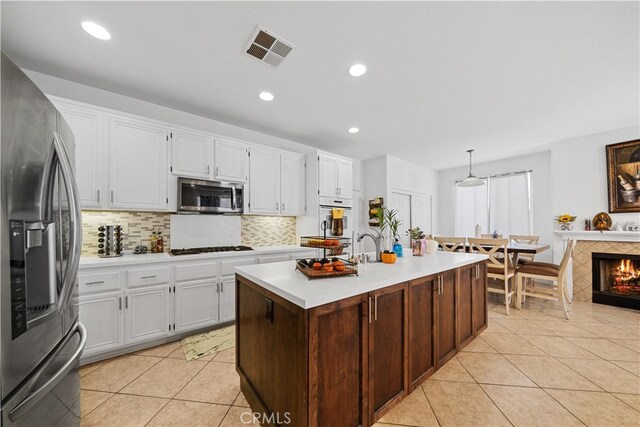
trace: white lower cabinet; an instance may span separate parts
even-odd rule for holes
[[[87,341],[83,359],[122,350],[131,347],[138,349],[144,342],[156,342],[174,335],[203,329],[221,323],[235,320],[236,296],[235,267],[254,264],[285,261],[302,257],[309,257],[315,254],[313,250],[296,250],[296,251],[227,257],[207,260],[173,261],[163,264],[152,263],[121,266],[82,268],[78,275],[77,285],[80,295],[76,301],[81,321],[87,328]]]
[[[125,300],[125,343],[128,344],[160,338],[170,334],[172,327],[170,320],[169,297],[169,285],[153,286],[128,290],[124,292]]]
[[[203,327],[217,323],[219,318],[218,297],[219,282],[217,278],[196,281],[176,284],[175,299],[175,328],[176,332]]]
[[[87,356],[116,349],[122,346],[123,342],[122,331],[122,321],[123,295],[122,291],[116,291],[87,296],[81,296],[78,300],[79,318],[87,330],[87,339],[85,349],[83,354]]]
[[[236,288],[235,283],[235,275],[230,276],[225,276],[220,279],[220,296],[219,300],[220,304],[220,322],[227,322],[235,319],[235,292]]]

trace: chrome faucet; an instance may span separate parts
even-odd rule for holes
[[[373,241],[375,245],[376,251],[376,261],[379,262],[381,261],[381,248],[383,237],[384,236],[380,233],[377,237],[372,234],[368,233],[363,233],[358,236],[356,240],[358,242],[363,241],[361,240],[365,237],[370,237]]]

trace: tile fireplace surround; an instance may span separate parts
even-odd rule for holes
[[[573,260],[573,293],[575,301],[592,301],[592,252],[622,254],[631,254],[640,255],[640,239],[637,234],[625,234],[613,232],[606,233],[592,232],[555,232],[561,234],[563,239],[578,239],[574,253]]]

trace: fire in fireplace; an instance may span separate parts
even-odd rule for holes
[[[600,253],[592,253],[593,302],[630,308],[640,309],[640,255]]]

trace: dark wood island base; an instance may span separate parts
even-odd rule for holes
[[[241,389],[262,424],[270,426],[284,425],[318,427],[333,426],[371,426],[436,371],[487,327],[487,295],[486,260],[308,309],[305,309],[236,274],[236,367],[241,379]]]

